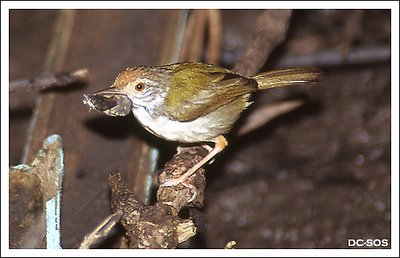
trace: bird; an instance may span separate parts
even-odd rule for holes
[[[292,85],[319,82],[322,73],[317,69],[312,67],[279,69],[260,73],[250,77],[241,75],[231,70],[211,64],[186,62],[154,66],[142,66],[128,67],[119,73],[111,87],[84,96],[83,102],[91,108],[102,112],[110,116],[124,116],[132,112],[137,121],[148,131],[158,137],[183,144],[202,144],[208,151],[207,155],[185,173],[178,178],[164,182],[162,186],[174,186],[185,183],[188,178],[200,168],[211,160],[227,146],[229,141],[223,136],[230,131],[244,110],[252,104],[251,95],[261,90]],[[214,144],[213,148],[208,144]]]

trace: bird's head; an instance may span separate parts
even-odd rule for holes
[[[141,66],[137,67],[127,68],[120,73],[111,87],[91,94],[84,95],[84,99],[83,102],[92,108],[111,116],[124,116],[130,113],[129,112],[141,107],[150,112],[157,112],[159,108],[164,102],[165,97],[167,93],[167,84],[171,77],[171,71],[168,69],[160,67],[152,67]]]

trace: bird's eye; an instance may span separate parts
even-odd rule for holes
[[[144,83],[137,83],[135,86],[135,90],[139,92],[142,92],[145,88],[145,87]]]

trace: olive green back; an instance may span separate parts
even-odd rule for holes
[[[178,64],[167,65],[172,68],[174,74],[170,81],[170,85],[166,100],[167,113],[173,119],[180,121],[190,121],[211,112],[243,95],[257,90],[257,83],[255,80],[246,78],[234,73],[231,71],[223,68],[205,64],[197,63],[182,63]]]

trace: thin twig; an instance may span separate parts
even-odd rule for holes
[[[193,10],[188,19],[183,45],[179,58],[180,61],[187,61],[192,62],[199,61],[202,55],[203,45],[205,37],[205,29],[207,25],[207,20],[208,16],[206,10]]]
[[[93,230],[90,234],[86,235],[84,239],[79,246],[79,249],[87,249],[101,241],[106,238],[111,230],[120,219],[122,214],[122,212],[118,212],[114,213],[108,217],[98,226]]]
[[[312,53],[305,55],[290,55],[284,56],[272,65],[277,68],[282,67],[286,67],[293,66],[297,67],[306,66],[316,66],[322,67],[347,65],[364,64],[370,64],[380,62],[385,62],[390,60],[391,54],[391,50],[390,46],[373,46],[369,47],[355,48],[350,49],[345,57],[340,49],[335,49],[323,50],[318,52]]]
[[[220,10],[212,9],[208,11],[208,28],[209,34],[208,32],[209,37],[207,46],[206,63],[217,65],[219,64],[222,50],[223,36],[222,19],[222,15]]]
[[[254,39],[244,54],[239,60],[234,67],[233,70],[245,76],[252,76],[256,74],[263,65],[273,49],[285,39],[292,11],[290,10],[267,10],[262,14],[258,20],[254,35]]]
[[[249,114],[246,118],[245,122],[238,130],[237,135],[241,136],[253,131],[267,123],[269,121],[278,116],[289,112],[295,109],[303,104],[303,101],[299,100],[288,100],[290,101],[285,101],[273,104],[270,104],[259,107]]]
[[[37,95],[39,94],[40,90],[44,90],[56,88],[66,88],[71,85],[75,83],[87,83],[89,79],[88,76],[88,69],[81,69],[71,72],[63,72],[47,76],[43,76],[36,78],[32,79],[28,79],[16,80],[10,82],[9,90],[10,94],[9,110],[26,109],[33,109],[35,105],[35,100]]]
[[[88,83],[88,69],[80,69],[70,72],[63,72],[40,77],[32,79],[27,79],[17,80],[11,81],[9,89],[10,93],[22,91],[42,90],[52,88],[59,87],[63,87],[69,85],[73,83]]]

